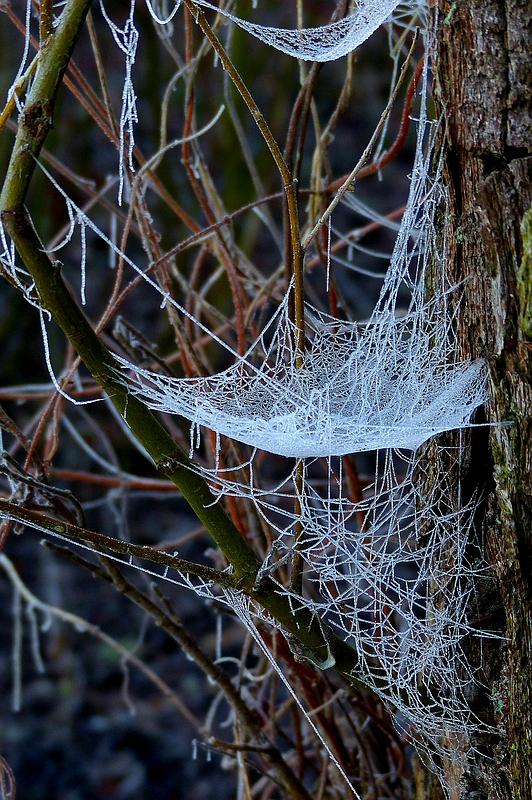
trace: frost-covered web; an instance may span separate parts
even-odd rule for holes
[[[423,476],[416,460],[403,461],[389,451],[383,455],[384,463],[364,499],[356,503],[342,495],[342,461],[329,460],[329,489],[325,498],[307,479],[299,498],[302,513],[296,518],[306,532],[299,548],[306,565],[304,576],[305,597],[290,596],[295,614],[300,607],[314,610],[319,619],[354,648],[361,659],[352,677],[374,690],[391,710],[398,728],[421,748],[431,761],[436,753],[457,760],[464,757],[464,737],[474,729],[483,729],[483,723],[472,718],[465,697],[475,677],[462,650],[465,637],[482,635],[468,624],[467,611],[479,572],[467,561],[466,550],[477,500],[462,505],[459,490],[448,481],[445,469],[428,495],[419,487]],[[294,477],[272,491],[249,488],[247,493],[257,510],[276,530],[275,550],[268,565],[271,577],[276,578],[275,564],[282,564],[293,550],[295,517],[292,508]],[[224,589],[225,601],[240,614],[247,627],[253,632],[253,617],[279,627],[274,619],[250,599]],[[209,477],[220,493],[246,494],[245,487],[238,488],[220,472]],[[443,467],[447,458],[460,455],[434,446],[433,462]],[[323,667],[335,664],[333,650]],[[397,471],[406,465],[406,476],[400,477]],[[279,582],[279,592],[288,592]]]
[[[195,426],[202,426],[256,448],[284,456],[300,458],[338,455],[392,447],[415,450],[432,435],[468,425],[474,411],[485,400],[485,373],[483,362],[446,363],[451,351],[446,323],[436,305],[413,310],[404,317],[396,319],[391,311],[362,326],[356,323],[339,322],[307,308],[309,343],[303,367],[294,366],[293,326],[288,317],[288,304],[286,300],[271,324],[276,324],[272,342],[266,346],[267,329],[246,355],[225,372],[209,378],[179,379],[151,372],[124,361],[135,383],[135,390],[154,409],[184,416]]]
[[[430,300],[425,298],[424,279],[427,258],[439,257],[432,222],[435,209],[441,201],[439,177],[430,182],[428,173],[430,161],[423,148],[427,123],[424,110],[419,121],[418,143],[409,199],[380,296],[370,320],[366,324],[342,322],[307,308],[307,345],[302,366],[296,365],[295,334],[288,312],[288,296],[253,346],[226,371],[208,378],[177,379],[146,370],[126,362],[136,390],[153,409],[183,415],[194,426],[202,426],[259,449],[294,458],[329,456],[387,448],[415,450],[434,434],[467,426],[475,409],[485,401],[485,375],[483,362],[454,362],[452,324],[446,299],[451,287],[440,286]],[[406,314],[398,315],[399,291],[407,289],[411,297]]]
[[[218,496],[232,496],[249,501],[275,537],[263,570],[277,580],[279,565],[290,562],[296,543],[296,528],[303,528],[296,545],[305,565],[302,596],[294,595],[279,581],[279,591],[290,595],[294,610],[308,608],[356,650],[360,660],[354,677],[376,692],[393,711],[398,726],[430,756],[436,752],[455,759],[464,757],[464,735],[483,724],[471,718],[465,696],[474,676],[463,653],[464,638],[479,634],[470,625],[467,615],[476,573],[465,557],[477,499],[463,503],[459,488],[448,481],[448,464],[461,457],[459,443],[455,452],[443,451],[432,441],[431,461],[436,477],[430,490],[415,450],[437,433],[468,427],[475,409],[487,399],[484,363],[456,361],[450,297],[461,289],[447,284],[443,276],[446,250],[435,229],[435,212],[445,210],[440,170],[433,166],[432,144],[437,126],[426,117],[427,73],[425,69],[410,192],[380,295],[368,322],[359,324],[331,318],[307,306],[306,347],[302,366],[295,367],[294,331],[288,310],[288,295],[247,353],[222,374],[194,380],[171,378],[123,362],[135,390],[154,408],[183,415],[190,420],[192,449],[201,425],[259,450],[304,460],[302,483],[289,465],[286,477],[265,488],[255,476],[255,454],[244,467],[250,474],[247,484],[235,483],[234,469],[199,469]],[[360,500],[347,496],[342,456],[347,453],[377,450],[375,477]],[[223,595],[251,630],[253,617],[278,624],[253,601],[224,589]],[[312,478],[326,456],[325,488],[318,489]],[[344,203],[360,212],[361,205],[345,194]],[[432,277],[430,296],[425,288],[429,263]],[[208,594],[212,587],[195,588]]]
[[[428,7],[427,0],[410,0],[400,2],[396,5],[390,19],[396,25],[412,30],[419,26],[424,28]]]
[[[457,441],[455,452],[432,443],[431,465],[440,477],[428,492],[423,487],[425,477],[418,461],[388,450],[377,457],[374,482],[366,488],[363,499],[355,502],[345,495],[341,459],[328,459],[327,492],[316,489],[307,475],[315,464],[308,460],[302,489],[297,491],[295,471],[274,487],[262,488],[253,484],[253,460],[248,464],[252,477],[247,485],[235,483],[232,470],[200,470],[217,494],[246,499],[274,532],[275,542],[256,580],[266,573],[277,582],[279,593],[289,596],[295,616],[301,608],[313,610],[325,631],[329,628],[356,650],[359,660],[352,677],[375,692],[389,708],[398,729],[421,750],[437,773],[439,755],[457,762],[467,757],[467,737],[473,730],[486,731],[488,726],[472,716],[465,697],[476,678],[463,651],[466,637],[486,635],[471,625],[467,615],[481,571],[467,556],[477,497],[463,504],[459,489],[448,476],[448,464],[460,458],[461,444]],[[258,620],[278,628],[291,643],[293,637],[256,601],[236,589],[217,586],[166,570],[163,577],[191,589],[202,597],[215,599],[236,613],[263,650],[266,644],[256,627]],[[292,593],[280,579],[278,569],[290,562],[294,547],[296,522],[303,526],[304,536],[297,546],[305,564],[303,596]],[[333,648],[320,663],[310,652],[306,656],[322,669],[335,666]],[[294,514],[294,493],[298,494],[300,514]]]
[[[290,595],[295,613],[301,605],[311,609],[360,655],[355,678],[373,689],[393,711],[398,725],[427,751],[458,757],[463,735],[480,723],[471,719],[464,694],[474,677],[463,654],[463,639],[473,633],[466,615],[476,573],[467,562],[466,549],[475,508],[475,499],[464,504],[457,488],[449,483],[443,457],[434,443],[433,468],[439,476],[429,493],[424,487],[419,460],[403,451],[415,451],[434,434],[468,426],[474,411],[486,398],[484,367],[481,362],[457,362],[449,297],[460,289],[434,279],[430,298],[425,291],[426,268],[444,274],[445,246],[434,233],[434,215],[442,206],[441,175],[431,173],[431,124],[426,117],[426,71],[409,199],[380,296],[370,319],[363,324],[334,319],[307,306],[304,366],[296,368],[288,295],[244,357],[236,356],[232,368],[214,377],[193,380],[173,379],[127,364],[134,389],[155,408],[180,414],[190,419],[192,445],[200,426],[270,453],[305,460],[302,486],[288,464],[285,478],[265,488],[255,474],[255,458],[244,465],[251,477],[245,485],[234,482],[233,469],[200,470],[218,496],[231,495],[250,504],[272,532],[275,540],[264,565],[283,593],[291,593],[279,580],[279,562],[289,562],[294,549],[296,524],[304,529],[297,546],[305,564],[303,596]],[[394,21],[408,25],[414,5],[423,14],[423,3],[363,3],[338,27],[295,32],[247,29],[274,46],[290,40],[294,55],[340,57],[341,48],[361,33],[357,15],[372,8],[376,15],[364,30],[369,35],[394,10]],[[255,618],[278,624],[246,596],[183,576],[163,574],[167,578],[228,604],[253,633]],[[375,477],[358,501],[347,495],[341,455],[377,449]],[[137,42],[129,27],[116,33],[126,55],[126,86],[121,131],[133,120],[134,98],[130,76]],[[325,489],[318,489],[311,477],[318,457],[327,459]],[[100,232],[74,204],[70,205],[76,223]],[[362,207],[356,194],[345,193],[342,203],[358,213]],[[4,240],[4,256],[16,276],[13,254]],[[105,242],[140,272],[107,238]],[[293,500],[297,493],[300,511],[296,516]]]
[[[240,17],[221,10],[205,0],[198,0],[197,5],[217,10],[240,27],[263,42],[288,55],[304,60],[323,62],[335,60],[342,57],[362,44],[390,15],[399,3],[399,0],[357,0],[355,10],[344,18],[328,25],[298,30],[269,27],[252,23]]]
[[[344,18],[323,26],[299,29],[278,28],[256,24],[235,15],[205,0],[196,0],[196,5],[216,11],[261,41],[288,55],[304,60],[326,62],[341,58],[361,45],[387,20],[408,28],[422,21],[426,10],[426,0],[418,0],[412,3],[402,3],[398,0],[356,0],[355,9]],[[124,160],[127,146],[127,157],[129,169],[133,172],[134,126],[138,119],[132,72],[135,61],[139,35],[134,23],[135,0],[130,0],[129,14],[123,28],[114,23],[106,10],[103,0],[100,0],[100,8],[115,41],[125,55],[125,71],[119,127],[119,204],[121,204],[124,187]],[[164,36],[164,28],[170,25],[181,4],[181,0],[177,0],[168,12],[168,2],[153,2],[146,0],[150,14]]]

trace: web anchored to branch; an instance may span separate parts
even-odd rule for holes
[[[391,710],[398,726],[427,752],[462,758],[464,737],[480,723],[470,717],[464,693],[474,677],[463,653],[464,638],[476,633],[468,622],[467,611],[477,573],[466,557],[477,498],[462,500],[460,489],[448,480],[448,464],[461,458],[461,448],[444,450],[433,442],[433,488],[427,491],[418,450],[434,435],[470,427],[473,413],[486,399],[485,364],[456,360],[453,312],[460,289],[445,280],[446,244],[436,232],[435,213],[445,213],[441,173],[432,160],[435,123],[427,121],[427,68],[425,62],[410,193],[380,294],[367,322],[337,319],[307,305],[304,353],[290,313],[292,287],[243,357],[197,321],[199,327],[229,352],[233,362],[227,371],[205,378],[174,378],[122,359],[121,379],[154,409],[183,416],[190,422],[191,456],[204,428],[214,432],[219,452],[214,470],[195,464],[217,495],[238,499],[268,533],[266,557],[256,581],[268,574],[296,610],[308,608],[327,632],[330,628],[356,650],[359,665],[352,677],[377,693]],[[271,29],[223,14],[253,35],[292,56],[321,61],[336,59],[355,48],[392,14],[394,21],[407,27],[424,15],[424,4],[359,0],[350,16],[325,27],[302,30]],[[132,74],[137,42],[133,2],[123,31],[105,16],[114,38],[127,58],[119,150],[133,152],[133,123],[136,119]],[[216,597],[234,609],[261,647],[266,647],[255,624],[258,619],[280,627],[277,621],[241,592],[180,574],[176,580],[205,597]],[[71,224],[61,248],[70,240],[76,225],[103,237],[107,246],[163,296],[163,303],[196,322],[192,313],[179,304],[96,227],[56,184],[66,198]],[[346,492],[346,454],[375,451],[375,473],[360,493]],[[251,447],[247,462],[226,464],[221,448],[222,436]],[[258,468],[259,451],[298,461],[269,460],[284,465],[284,473],[266,480]],[[14,282],[36,303],[16,266],[14,253],[3,237],[4,260]],[[335,665],[334,648],[322,658],[303,650],[287,635],[297,654],[324,669]],[[295,553],[304,563],[302,589],[287,588],[289,569]],[[342,214],[359,213],[363,206],[354,193],[342,196]],[[152,8],[157,23],[168,24],[179,5],[165,18]],[[141,168],[131,194],[143,186],[144,174]],[[82,283],[84,295],[85,242],[82,238]]]
[[[258,39],[284,53],[302,60],[325,62],[338,59],[355,49],[370,37],[373,32],[393,14],[393,18],[400,23],[403,18],[412,21],[412,5],[415,5],[420,16],[424,15],[425,3],[406,4],[396,0],[357,0],[354,11],[346,17],[330,24],[313,28],[292,29],[270,27],[254,23],[220,8],[205,0],[195,0],[194,5],[214,10]],[[161,17],[153,5],[148,4],[153,17],[161,26],[169,23],[181,5],[181,0],[178,0],[170,14],[165,18]]]
[[[305,563],[303,595],[291,594],[294,610],[306,606],[354,647],[361,659],[355,678],[375,690],[395,711],[396,723],[425,750],[462,758],[466,734],[481,723],[471,719],[464,693],[474,677],[463,654],[463,639],[473,633],[466,616],[475,574],[466,557],[476,500],[463,503],[459,487],[449,484],[445,467],[430,493],[423,489],[423,469],[415,451],[433,435],[470,426],[473,413],[486,399],[485,367],[482,362],[456,362],[450,296],[460,288],[447,285],[444,278],[445,243],[438,239],[434,225],[435,212],[444,208],[441,175],[432,165],[433,123],[428,122],[425,111],[427,74],[425,69],[417,145],[409,198],[378,301],[367,323],[350,323],[307,309],[307,343],[302,365],[296,367],[294,326],[290,320],[288,295],[247,353],[224,372],[208,378],[176,379],[123,362],[133,389],[155,409],[184,416],[191,422],[191,450],[202,426],[255,448],[248,465],[249,483],[235,483],[232,469],[201,470],[218,494],[246,498],[276,536],[263,570],[272,575],[297,552]],[[360,501],[344,496],[343,455],[369,450],[384,451],[376,460],[382,467]],[[293,470],[273,488],[263,488],[254,478],[255,449],[305,461],[301,481]],[[276,622],[249,600],[225,589],[226,599],[253,632],[253,616]],[[317,491],[310,478],[319,457],[327,457],[326,491]],[[460,447],[445,454],[450,461],[460,458]],[[430,295],[426,288],[429,263],[432,277]],[[333,654],[317,666],[333,666]],[[398,312],[407,293],[406,312]],[[443,454],[434,443],[436,461]],[[396,451],[414,451],[410,457]],[[289,591],[279,582],[279,592]]]

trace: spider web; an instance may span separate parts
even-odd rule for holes
[[[398,0],[356,0],[354,11],[343,18],[327,25],[299,29],[291,28],[279,28],[257,24],[236,15],[205,0],[196,0],[195,5],[214,10],[256,38],[281,52],[299,59],[322,62],[332,61],[342,57],[358,47],[372,35],[379,26],[389,19],[400,25],[410,26],[413,12],[423,19],[426,9],[426,2],[402,3]],[[148,8],[155,22],[162,27],[169,24],[181,5],[181,0],[177,1],[170,13],[164,13],[166,9],[159,9],[157,4],[148,2]]]
[[[248,352],[226,371],[207,378],[182,379],[165,376],[122,360],[123,366],[130,371],[131,387],[155,410],[182,415],[195,427],[200,425],[258,449],[294,458],[334,456],[385,448],[416,449],[434,434],[467,426],[476,408],[486,400],[484,362],[454,361],[454,339],[447,299],[452,287],[435,287],[433,298],[427,299],[424,287],[428,259],[445,257],[438,249],[432,217],[441,200],[441,177],[429,178],[431,158],[423,149],[429,124],[423,109],[418,124],[418,141],[409,197],[380,296],[369,321],[363,324],[334,319],[307,307],[307,346],[301,367],[297,363],[294,343],[298,341],[289,314],[289,294]],[[407,313],[399,315],[397,309],[400,291],[407,290],[411,296]]]
[[[469,625],[467,612],[480,571],[472,567],[466,555],[478,498],[463,503],[459,486],[451,485],[445,464],[460,459],[461,446],[451,453],[432,441],[432,463],[440,466],[430,492],[424,489],[422,462],[417,453],[423,443],[440,432],[468,428],[474,410],[486,400],[485,363],[456,360],[450,295],[460,290],[444,282],[445,243],[439,240],[433,219],[444,203],[441,174],[433,162],[433,145],[437,125],[426,118],[427,72],[425,68],[417,130],[417,144],[409,197],[380,295],[369,320],[364,324],[335,319],[307,306],[306,348],[302,367],[295,368],[294,328],[289,316],[289,294],[246,354],[224,372],[208,378],[178,379],[145,370],[123,361],[133,390],[157,410],[179,414],[190,420],[192,451],[201,425],[221,434],[253,447],[249,462],[240,466],[250,474],[246,484],[235,481],[235,469],[197,467],[218,497],[231,496],[248,501],[273,533],[274,541],[262,570],[274,578],[278,569],[291,560],[296,547],[304,562],[304,595],[294,594],[279,581],[279,591],[289,595],[294,611],[306,607],[354,648],[361,660],[355,678],[376,692],[392,711],[397,725],[424,753],[436,772],[438,755],[458,761],[467,758],[469,732],[487,727],[471,715],[465,695],[476,677],[463,652],[464,639],[483,634]],[[375,478],[358,501],[344,495],[343,455],[376,450]],[[298,483],[295,467],[272,487],[263,487],[254,474],[257,449],[303,461],[303,481]],[[232,590],[222,589],[222,595],[263,647],[253,621],[258,618],[280,627],[257,603]],[[327,457],[325,490],[316,489],[310,477],[318,458]],[[425,287],[430,264],[433,277],[430,296]],[[398,312],[407,292],[409,296],[405,313]],[[196,587],[196,591],[212,593],[212,587]]]
[[[231,495],[249,502],[275,535],[263,569],[275,578],[280,565],[294,554],[296,524],[305,530],[297,548],[303,559],[305,596],[293,594],[279,581],[279,591],[290,595],[293,608],[308,607],[358,652],[361,661],[356,679],[366,684],[392,709],[398,726],[427,753],[463,758],[463,737],[482,723],[472,718],[464,696],[475,677],[463,654],[463,640],[474,633],[466,616],[477,574],[465,556],[477,500],[463,503],[458,488],[449,484],[445,467],[428,495],[421,489],[422,467],[415,453],[432,435],[469,426],[474,410],[486,400],[485,366],[482,362],[456,361],[450,295],[460,290],[444,282],[445,243],[438,240],[433,219],[444,203],[439,168],[431,175],[434,126],[426,116],[427,72],[425,68],[415,157],[409,197],[380,295],[370,319],[364,324],[335,319],[307,305],[304,364],[295,368],[295,330],[289,314],[289,294],[243,358],[234,353],[235,363],[227,371],[208,378],[174,379],[123,361],[131,388],[157,410],[180,414],[190,420],[192,449],[200,426],[268,453],[305,460],[303,484],[299,487],[291,463],[275,486],[263,488],[255,478],[254,453],[245,465],[250,477],[246,484],[234,481],[235,468],[209,470],[196,465],[218,496]],[[327,61],[353,49],[395,11],[394,19],[408,26],[413,10],[423,14],[423,4],[359,2],[356,11],[340,23],[300,32],[273,29],[230,18],[256,37],[296,57]],[[279,627],[273,618],[243,594],[179,575],[175,580],[205,597],[216,597],[234,609],[262,647],[254,622],[257,618]],[[342,455],[366,451],[385,451],[375,458],[375,478],[357,502],[345,496]],[[128,144],[132,146],[134,99],[131,77],[136,45],[132,2],[125,31],[112,30],[127,58],[121,129],[128,128]],[[327,458],[326,489],[318,490],[309,478],[316,458]],[[433,274],[440,265],[442,277],[429,296],[425,288],[428,263]],[[72,203],[79,226],[88,219]],[[355,202],[347,193],[342,202],[347,207]],[[434,460],[443,465],[436,443]],[[408,294],[407,312],[398,312]],[[300,512],[293,511],[296,494]],[[10,248],[3,239],[6,258]]]
[[[482,361],[449,364],[446,357],[451,353],[446,321],[436,305],[412,309],[405,317],[397,318],[392,313],[376,314],[371,322],[363,326],[333,319],[307,307],[307,331],[309,342],[303,366],[296,369],[294,348],[295,332],[288,315],[287,297],[271,324],[276,324],[271,344],[266,344],[267,328],[244,357],[224,372],[212,377],[189,379],[174,378],[149,371],[123,360],[123,364],[130,372],[134,392],[142,397],[152,409],[185,417],[195,426],[202,426],[256,448],[288,457],[327,457],[392,447],[415,450],[434,434],[467,426],[475,409],[485,401],[485,369]],[[258,353],[263,361],[255,366],[254,357]]]
[[[224,495],[246,496],[276,533],[275,543],[263,571],[275,579],[277,569],[292,557],[295,542],[294,527],[298,522],[305,532],[297,547],[306,565],[304,573],[305,597],[291,593],[279,582],[279,591],[290,596],[295,615],[299,608],[311,609],[322,622],[353,647],[361,660],[353,677],[378,695],[391,711],[398,728],[424,752],[437,772],[436,754],[459,760],[464,758],[464,737],[473,730],[485,730],[485,726],[471,715],[465,695],[476,678],[462,650],[465,637],[484,635],[469,625],[467,611],[480,570],[471,566],[466,555],[477,499],[462,505],[458,490],[447,481],[445,471],[428,496],[420,488],[419,461],[386,451],[383,455],[385,462],[361,501],[355,502],[342,495],[342,460],[329,459],[328,495],[324,497],[307,479],[298,495],[300,514],[293,513],[295,474],[272,490],[239,486],[219,473],[209,475],[212,488]],[[236,610],[252,633],[257,618],[277,627],[278,623],[257,604],[233,590],[222,589],[222,596],[230,607]],[[435,459],[443,461],[450,453],[436,446]],[[334,666],[334,652],[328,662],[317,666],[324,668]],[[404,478],[397,471],[398,466],[407,466]]]

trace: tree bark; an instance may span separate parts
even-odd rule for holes
[[[475,530],[482,543],[491,578],[479,581],[475,607],[469,619],[478,619],[478,627],[501,632],[507,640],[481,645],[472,640],[468,647],[470,663],[481,665],[480,680],[485,684],[472,691],[470,701],[473,712],[496,728],[497,734],[474,738],[472,745],[478,749],[473,761],[457,780],[450,765],[444,766],[451,797],[466,800],[531,800],[532,791],[532,324],[530,317],[532,299],[532,14],[529,0],[435,0],[432,7],[433,59],[436,101],[445,121],[441,139],[448,209],[441,224],[448,243],[448,272],[451,283],[461,286],[457,325],[460,358],[484,358],[488,365],[490,401],[484,410],[489,427],[477,429],[469,441],[466,471],[462,461],[461,475],[472,490],[480,487],[482,499]],[[424,800],[437,798],[436,780],[422,791]]]

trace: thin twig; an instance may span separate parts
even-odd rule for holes
[[[127,556],[131,559],[135,557],[153,562],[187,575],[194,575],[205,581],[232,588],[236,582],[234,575],[221,572],[212,568],[188,561],[144,545],[134,544],[100,534],[34,510],[24,508],[13,503],[4,498],[0,498],[0,517],[17,521],[41,532],[90,543],[98,553],[106,549]]]

